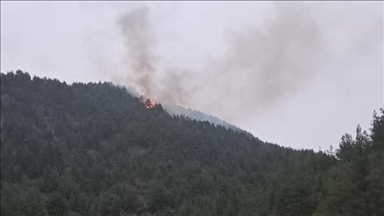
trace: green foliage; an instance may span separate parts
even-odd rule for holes
[[[374,116],[370,136],[366,131],[362,132],[361,127],[357,127],[355,138],[348,134],[344,135],[336,154],[338,158],[336,166],[332,167],[326,176],[325,193],[326,196],[319,208],[320,215],[345,215],[356,216],[360,215],[375,216],[384,215],[384,144],[383,140],[384,130],[384,108],[382,108],[380,118],[375,112]]]
[[[384,215],[383,179],[384,173],[384,114],[382,109],[380,115],[375,114],[370,133],[362,132],[358,126],[356,138],[346,134],[342,139],[339,149],[329,154],[304,150],[295,150],[264,142],[239,130],[233,130],[204,121],[196,121],[183,116],[170,116],[160,104],[151,109],[146,109],[139,99],[128,94],[125,89],[108,83],[75,83],[71,85],[47,78],[30,77],[28,73],[19,71],[1,75],[1,215],[63,215],[67,216],[86,215],[94,216],[115,215],[261,215],[281,216],[314,215],[364,215],[375,216]]]
[[[66,200],[62,197],[60,193],[56,192],[54,192],[49,196],[46,207],[49,215],[62,216],[66,214],[68,209],[67,207]]]

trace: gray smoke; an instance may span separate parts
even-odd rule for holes
[[[158,63],[161,59],[156,54],[156,41],[150,24],[148,20],[149,10],[146,6],[121,15],[118,21],[123,38],[126,54],[125,63],[127,63],[126,71],[122,74],[115,75],[114,80],[120,82],[123,80],[129,81],[125,84],[135,87],[139,93],[145,97],[150,98],[163,103],[172,104],[182,104],[188,97],[188,91],[184,88],[182,83],[185,83],[187,77],[184,69],[172,68],[166,68],[161,70]],[[166,76],[161,78],[160,74],[165,74]]]
[[[144,6],[143,8],[132,11],[120,17],[118,21],[124,41],[124,45],[126,53],[126,59],[129,65],[132,80],[129,84],[137,88],[140,93],[147,97],[153,97],[154,85],[153,79],[156,72],[156,63],[155,50],[156,44],[148,22],[148,9]]]
[[[321,35],[316,25],[304,8],[297,4],[277,5],[274,15],[259,27],[245,29],[229,37],[227,52],[223,58],[207,68],[210,78],[208,82],[202,83],[199,89],[201,93],[195,100],[200,101],[196,104],[202,104],[201,109],[209,113],[217,113],[216,109],[221,109],[220,116],[226,120],[233,122],[244,121],[250,114],[257,115],[268,109],[272,108],[295,96],[303,85],[315,75],[318,64],[318,58],[321,51]],[[209,94],[209,100],[204,100],[203,94]]]
[[[322,39],[319,29],[301,4],[288,4],[277,4],[274,13],[265,23],[258,27],[248,27],[233,35],[228,35],[227,50],[223,57],[205,65],[202,73],[187,73],[188,69],[163,68],[159,69],[158,64],[160,58],[156,57],[156,42],[148,20],[148,8],[143,8],[132,11],[120,17],[119,22],[127,55],[126,61],[130,67],[117,79],[129,81],[125,85],[135,87],[139,93],[147,97],[153,98],[159,102],[171,104],[178,104],[212,114],[232,123],[239,123],[247,119],[247,116],[260,114],[264,111],[272,108],[295,96],[302,86],[310,80],[316,72]]]

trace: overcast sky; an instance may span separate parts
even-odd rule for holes
[[[149,21],[157,42],[157,53],[162,59],[161,64],[186,68],[193,71],[200,71],[212,59],[220,58],[226,51],[228,43],[228,35],[249,27],[264,28],[266,19],[273,14],[275,2],[152,2],[148,3],[134,2],[7,2],[1,1],[1,72],[20,69],[28,72],[32,75],[45,76],[70,82],[108,81],[113,79],[107,71],[121,70],[121,58],[124,48],[117,20],[120,15],[145,5],[149,8]],[[328,149],[330,145],[337,146],[342,135],[346,132],[354,134],[358,123],[365,129],[369,129],[373,110],[378,110],[383,104],[384,99],[383,52],[383,2],[303,2],[302,5],[319,30],[321,38],[321,48],[318,54],[316,73],[304,83],[300,85],[296,93],[285,100],[280,101],[262,112],[248,112],[246,120],[236,120],[232,122],[263,140],[295,148]],[[225,119],[224,111],[230,103],[224,102],[213,109],[201,110]],[[205,107],[202,100],[196,102],[196,109]],[[250,96],[246,100],[255,100]]]

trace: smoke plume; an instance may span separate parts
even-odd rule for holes
[[[132,82],[130,84],[135,86],[141,94],[147,97],[152,97],[154,85],[153,78],[156,72],[156,66],[155,48],[156,44],[153,35],[150,31],[150,27],[148,23],[148,9],[145,7],[132,11],[129,13],[125,14],[119,18],[118,22],[121,28],[121,32],[123,36],[126,58],[128,62],[131,74]]]
[[[315,75],[318,64],[318,58],[321,51],[321,36],[315,23],[301,5],[290,4],[288,5],[277,5],[274,14],[260,26],[256,28],[248,28],[229,36],[227,51],[223,58],[207,68],[207,72],[210,76],[209,85],[202,84],[199,89],[204,89],[196,100],[201,100],[203,94],[210,93],[209,100],[198,103],[203,105],[202,109],[210,113],[214,113],[219,104],[223,109],[220,114],[227,121],[244,121],[250,114],[257,115],[268,109],[272,108],[295,96],[300,89],[304,85]]]
[[[322,39],[319,30],[311,17],[300,4],[277,4],[273,14],[259,27],[248,27],[232,35],[227,35],[227,50],[221,57],[204,66],[202,71],[192,73],[186,68],[160,68],[158,63],[162,60],[156,55],[156,42],[148,18],[148,8],[143,8],[132,11],[120,17],[119,22],[126,52],[126,61],[129,67],[119,80],[128,80],[127,86],[134,86],[140,94],[154,99],[161,103],[178,104],[200,110],[207,113],[212,114],[232,123],[239,123],[246,120],[249,115],[256,115],[274,107],[293,97],[307,81],[311,79],[316,72]]]

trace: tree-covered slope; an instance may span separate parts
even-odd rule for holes
[[[26,73],[18,71],[14,73],[1,74],[1,215],[192,215],[311,215],[315,213],[321,215],[338,215],[341,209],[346,213],[354,194],[348,197],[348,204],[333,187],[345,186],[346,191],[356,186],[356,181],[366,178],[363,182],[370,181],[369,188],[355,188],[359,192],[369,191],[370,195],[362,199],[369,207],[370,215],[378,215],[383,199],[380,182],[383,138],[383,117],[375,117],[376,125],[372,137],[360,142],[347,138],[336,156],[305,150],[295,150],[263,142],[246,134],[207,122],[192,120],[188,118],[171,116],[159,105],[152,109],[147,109],[138,98],[133,97],[123,89],[108,83],[76,83],[69,85],[54,79],[31,77]],[[354,169],[355,164],[366,168],[361,176],[352,176]],[[347,185],[342,183],[343,177],[351,178]]]

